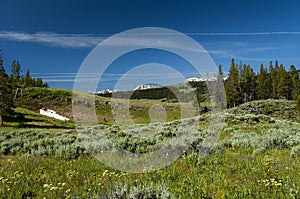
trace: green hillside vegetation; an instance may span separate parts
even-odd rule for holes
[[[282,119],[288,119],[294,121],[300,121],[299,114],[300,113],[297,109],[297,104],[295,101],[291,100],[273,100],[270,99],[266,100],[258,100],[242,104],[237,107],[232,108],[227,110],[228,113],[236,114],[262,114],[270,116],[275,118]]]
[[[39,112],[39,109],[44,108],[46,108],[54,110],[59,114],[63,115],[69,118],[72,118],[72,91],[68,90],[49,88],[48,88],[29,87],[22,90],[22,92],[18,93],[15,103],[16,106],[24,108],[35,111],[35,112]]]
[[[196,95],[196,97],[198,102],[203,102],[206,100],[207,96],[207,87],[205,82],[190,82],[186,83],[182,83],[175,85],[170,85],[157,88],[146,89],[142,90],[128,91],[123,91],[117,92],[113,94],[109,93],[105,94],[98,94],[99,96],[110,97],[130,99],[142,99],[161,100],[171,102],[178,102],[178,98],[182,102],[188,102],[194,100]]]
[[[274,66],[271,60],[268,69],[262,65],[260,66],[260,70],[256,75],[253,69],[250,65],[242,64],[242,62],[238,65],[232,57],[231,65],[229,71],[228,77],[225,82],[225,85],[227,104],[228,107],[234,107],[240,104],[251,101],[255,100],[268,99],[283,99],[292,100],[296,101],[300,93],[300,71],[298,71],[294,65],[290,66],[288,72],[283,64],[279,64],[277,59]]]
[[[17,107],[21,107],[38,112],[40,108],[46,108],[54,110],[58,113],[72,119],[72,91],[60,89],[30,87],[22,90],[22,92],[17,95],[15,103]],[[167,121],[175,120],[181,118],[180,104],[163,100],[157,100],[142,99],[138,100],[131,100],[129,109],[133,120],[137,123],[150,123],[150,118],[148,112],[151,107],[158,104],[164,107],[167,113]],[[100,123],[105,123],[110,124],[114,122],[114,120],[111,109],[111,99],[107,97],[95,96],[95,102],[96,112]],[[81,101],[84,103],[86,98],[84,96]],[[207,107],[207,103],[203,102],[202,105]],[[83,106],[88,106],[91,104],[83,104]],[[83,95],[92,95],[88,94],[80,93]]]
[[[193,144],[180,159],[163,169],[143,174],[133,174],[121,172],[107,167],[93,158],[82,144],[85,139],[90,139],[83,135],[96,135],[102,132],[116,143],[118,147],[131,152],[140,153],[151,152],[162,141],[171,140],[177,136],[172,129],[176,129],[177,122],[164,123],[165,127],[153,134],[139,136],[139,133],[146,132],[151,125],[139,125],[129,131],[120,126],[98,125],[84,131],[79,135],[73,130],[55,129],[27,129],[5,128],[0,131],[0,151],[1,155],[0,166],[0,198],[9,198],[35,197],[60,198],[75,197],[88,198],[92,197],[123,198],[135,197],[150,198],[274,198],[297,198],[299,194],[300,136],[299,138],[300,124],[294,121],[293,117],[286,117],[287,113],[279,111],[276,117],[269,114],[260,113],[260,109],[247,112],[249,107],[254,107],[258,104],[280,104],[280,109],[287,110],[292,103],[288,101],[268,100],[251,102],[228,110],[225,116],[225,125],[214,148],[204,151],[201,145],[202,141],[207,135],[210,118],[209,113],[198,117],[199,128],[197,132],[190,131],[188,126],[185,127]],[[17,111],[33,115],[32,120],[35,114],[19,108]],[[36,126],[40,122],[42,127],[44,121],[36,120]],[[99,142],[98,147],[109,147]]]
[[[11,129],[18,128],[23,129],[21,128],[32,129],[73,129],[75,125],[71,122],[65,121],[61,121],[50,117],[44,116],[34,111],[27,109],[19,107],[13,109],[14,114],[12,114],[9,116],[3,116],[4,120],[3,124],[1,129]]]
[[[30,88],[33,87],[48,87],[47,83],[44,83],[42,79],[40,78],[32,78],[28,69],[25,75],[25,76],[21,74],[21,67],[20,63],[16,60],[14,59],[11,64],[10,76],[6,71],[5,71],[1,54],[0,54],[0,127],[3,123],[3,117],[1,116],[10,116],[14,113],[12,110],[12,108],[16,107],[15,101],[19,93],[22,95],[24,89]],[[0,48],[0,53],[1,53],[1,49]],[[7,118],[11,118],[9,117],[4,117]]]

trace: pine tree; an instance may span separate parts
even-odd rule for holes
[[[0,53],[0,75],[6,74],[5,71],[3,64],[2,56]],[[0,52],[1,54],[1,50],[0,48]]]
[[[34,86],[34,83],[32,77],[30,75],[29,69],[28,69],[25,75],[25,87],[30,87]]]
[[[293,65],[291,65],[289,70],[290,78],[290,80],[291,96],[293,100],[296,100],[298,95],[300,95],[300,73],[297,71],[295,66]]]
[[[256,88],[257,96],[258,99],[267,99],[269,98],[268,93],[269,88],[270,88],[268,84],[268,75],[267,71],[264,67],[263,64],[261,64],[260,69],[260,71],[258,75],[257,76],[257,84]]]
[[[248,65],[244,64],[242,68],[240,80],[241,90],[242,93],[244,98],[243,101],[246,102],[250,101],[255,99],[256,95],[256,79],[255,74],[253,70],[250,65]]]
[[[243,65],[241,60],[238,67],[239,75],[240,77],[242,75]]]
[[[3,123],[3,119],[2,116],[11,112],[11,108],[13,107],[12,101],[11,88],[9,83],[8,82],[8,76],[5,71],[1,54],[0,55],[0,127]]]
[[[277,96],[275,96],[279,99],[289,99],[288,77],[288,73],[286,72],[285,67],[281,64],[279,68],[278,67],[277,80],[277,89],[276,87]]]
[[[215,101],[215,106],[216,110],[222,111],[222,110],[226,109],[226,96],[224,92],[224,78],[221,63],[218,68],[217,81],[213,81],[214,87],[213,89],[212,89],[214,93],[213,93]]]
[[[270,91],[269,96],[269,98],[274,98],[272,99],[276,98],[277,93],[276,95],[277,80],[276,82],[277,76],[277,72],[274,67],[272,63],[272,61],[270,61],[269,68],[269,73],[270,81],[271,85],[270,83],[269,88],[268,90]]]
[[[16,90],[21,86],[20,84],[21,74],[20,76],[21,68],[21,67],[18,61],[14,59],[11,64],[11,73],[9,78],[9,82],[10,82],[14,90]]]
[[[221,76],[223,79],[224,76],[222,68],[222,66],[223,65],[219,64],[218,69],[218,76]]]
[[[238,65],[236,65],[234,60],[232,57],[231,65],[225,87],[226,94],[226,98],[228,107],[234,107],[240,104],[242,100],[240,84],[239,83],[239,74]]]
[[[300,96],[299,94],[296,100],[296,108],[298,112],[299,118],[300,116]]]
[[[43,87],[43,83],[42,78],[37,78],[35,82],[35,87]]]
[[[21,67],[18,61],[14,59],[12,62],[11,67],[11,77],[12,75],[15,79],[19,79],[20,77]]]

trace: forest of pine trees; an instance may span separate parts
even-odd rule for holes
[[[240,63],[239,66],[232,58],[231,65],[229,71],[227,80],[225,81],[225,85],[227,104],[228,108],[237,106],[238,105],[249,101],[263,99],[283,99],[299,101],[299,108],[300,106],[300,75],[299,71],[297,71],[295,66],[291,65],[288,70],[281,64],[276,60],[275,64],[271,61],[268,67],[261,65],[258,73],[256,75],[250,65]]]
[[[40,78],[33,78],[30,76],[29,69],[24,77],[21,73],[21,67],[20,63],[16,60],[13,60],[11,64],[11,68],[10,75],[8,75],[4,68],[3,61],[1,54],[1,49],[0,51],[0,125],[1,127],[3,121],[2,119],[2,115],[6,115],[7,114],[12,113],[12,109],[14,104],[14,97],[18,91],[28,87],[48,87],[47,83],[43,83],[42,79]]]

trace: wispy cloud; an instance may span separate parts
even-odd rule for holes
[[[39,32],[31,34],[31,33],[8,31],[0,31],[0,39],[3,39],[20,42],[27,42],[43,44],[54,46],[72,48],[89,48],[94,47],[102,41],[106,39],[112,35],[104,34],[62,34],[47,32]],[[118,34],[118,36],[108,42],[105,43],[105,45],[115,47],[126,47],[130,46],[141,47],[147,46],[149,48],[153,47],[157,48],[161,47],[165,47],[177,49],[181,49],[193,52],[200,52],[206,53],[206,50],[199,50],[199,48],[195,49],[191,47],[182,44],[182,43],[175,34],[174,40],[167,40],[163,39],[168,35],[161,34],[164,38],[157,37],[157,34],[136,34],[138,35],[130,34]]]
[[[218,46],[213,47],[217,49],[213,49],[207,50],[207,52],[213,55],[215,55],[221,57],[226,58],[238,55],[243,55],[251,53],[257,53],[261,52],[275,50],[279,48],[275,47],[271,47],[273,46],[265,47],[253,47],[239,48],[235,49],[237,48],[218,49]]]
[[[248,61],[257,62],[261,63],[268,62],[273,59],[271,58],[266,58],[252,57],[239,56],[235,56],[236,59],[244,61]]]
[[[49,83],[56,82],[75,82],[76,78],[78,74],[76,73],[32,73],[33,78],[41,77],[44,81]],[[100,75],[102,76],[100,82],[105,82],[118,81],[125,74],[113,73],[105,73],[101,74],[89,73],[84,73],[80,74],[80,81],[87,82],[97,82],[99,79]],[[155,78],[161,79],[162,78],[161,74],[159,77],[158,73],[148,73],[144,74],[138,73],[130,73],[132,74],[127,74],[122,78],[129,81],[132,80],[139,80],[142,78],[141,77],[150,79],[155,80]],[[173,79],[178,77],[178,73],[172,73],[168,72],[170,73],[164,73],[164,79],[169,78],[173,78]],[[195,73],[185,73],[182,75],[192,75]]]
[[[300,35],[300,32],[238,32],[233,32],[223,33],[219,32],[211,33],[201,33],[192,32],[188,33],[184,33],[188,35],[203,36],[250,36],[267,35]]]
[[[0,39],[13,40],[11,41],[27,42],[40,43],[55,46],[64,47],[79,48],[83,48],[92,47],[96,45],[101,41],[107,37],[104,36],[87,34],[61,34],[45,32],[39,32],[31,34],[29,33],[22,32],[4,31],[0,31]]]
[[[110,34],[62,34],[50,32],[40,32],[32,33],[9,31],[0,31],[0,39],[13,40],[11,41],[27,42],[40,43],[48,45],[63,47],[78,48],[88,48],[96,46],[100,42],[112,35]],[[161,40],[155,40],[156,36],[171,36],[174,34],[165,34],[155,33],[155,35],[144,34],[134,35],[123,34],[119,34],[120,41],[114,43],[110,43],[110,45],[121,45],[123,46],[135,44],[133,45],[141,44],[139,45],[162,46],[169,46],[178,48],[179,47],[176,43],[172,43]],[[250,32],[234,33],[236,32],[226,33],[217,32],[211,33],[203,33],[192,32],[188,33],[183,33],[190,36],[247,36],[270,35],[300,35],[300,32]],[[192,51],[196,49],[194,49],[188,49]],[[129,37],[131,36],[138,36],[136,37]]]

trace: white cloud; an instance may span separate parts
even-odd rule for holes
[[[32,33],[9,31],[0,31],[0,39],[13,40],[11,41],[27,42],[40,43],[49,45],[62,47],[81,48],[87,48],[96,46],[100,42],[112,35],[106,34],[61,34],[49,32],[40,32]],[[161,46],[165,47],[167,46],[173,48],[179,48],[192,51],[199,50],[197,49],[191,49],[182,45],[179,41],[174,40],[174,42],[167,41],[160,39],[156,39],[160,36],[175,36],[173,35],[169,35],[157,33],[155,35],[143,34],[135,35],[119,34],[118,40],[114,43],[109,43],[109,45],[116,46],[143,45],[158,47]],[[267,35],[300,35],[300,32],[259,32],[229,33],[225,33],[214,33],[183,33],[190,36],[244,36]]]
[[[192,33],[194,32],[188,33],[184,33],[188,35],[203,36],[249,36],[266,35],[300,35],[300,32],[290,32],[284,31],[282,32],[239,32],[241,33],[233,32],[223,33],[219,32],[211,33]]]
[[[31,34],[29,33],[22,32],[4,31],[0,31],[0,39],[12,40],[13,41],[26,42],[41,43],[55,46],[64,47],[80,48],[93,47],[95,46],[106,37],[98,35],[74,34],[61,34],[45,32],[39,32]]]
[[[49,32],[39,32],[31,34],[31,33],[20,32],[8,31],[0,31],[0,39],[3,39],[20,42],[26,42],[39,43],[53,46],[75,48],[89,48],[94,47],[102,41],[112,35],[104,34],[61,34]],[[163,38],[157,37],[156,35],[142,34],[136,35],[120,34],[114,39],[104,44],[115,47],[140,46],[146,46],[155,48],[164,47],[179,49],[181,49],[193,52],[199,52],[199,48],[195,49],[182,44],[175,35],[174,40],[170,41]],[[161,36],[169,36],[163,34]],[[206,52],[204,49],[202,52]]]
[[[263,62],[267,62],[273,59],[269,58],[265,58],[251,57],[237,56],[235,56],[235,58],[240,60],[242,61],[246,61],[261,62],[259,63]]]
[[[137,73],[126,74],[108,73],[104,73],[102,77],[101,78],[101,82],[107,82],[118,81],[123,75],[123,78],[129,81],[133,80],[137,80],[141,79],[141,77],[155,80],[157,78],[161,78],[161,76],[158,76],[158,73],[149,73],[145,74]],[[32,73],[33,78],[41,77],[44,81],[49,83],[56,82],[75,82],[77,73]],[[77,80],[80,81],[93,83],[97,82],[100,74],[90,73],[83,73],[85,74],[81,74],[79,79]],[[178,76],[178,73],[163,73],[165,74],[164,78],[171,78],[171,79]]]

